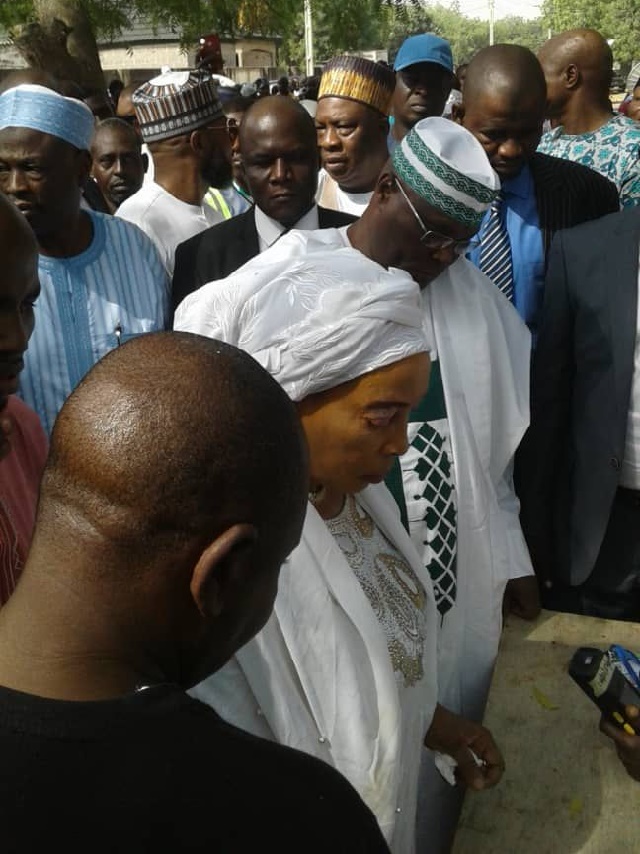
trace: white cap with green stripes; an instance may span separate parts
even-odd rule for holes
[[[428,203],[452,219],[466,226],[479,228],[484,214],[500,191],[500,180],[491,166],[482,146],[471,133],[451,120],[438,117],[429,117],[418,122],[395,149],[392,158],[395,173],[400,180]]]

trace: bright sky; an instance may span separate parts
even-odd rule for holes
[[[539,17],[541,4],[540,0],[494,0],[494,14],[495,20],[512,15],[528,19]],[[470,17],[488,20],[489,16],[489,0],[460,0],[460,8],[462,13]]]

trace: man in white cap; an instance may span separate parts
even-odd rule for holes
[[[273,264],[266,268],[266,261],[280,261],[284,272],[297,256],[328,255],[346,246],[385,267],[408,271],[422,288],[423,323],[431,344],[432,376],[429,392],[410,418],[409,446],[390,484],[419,555],[431,575],[442,626],[439,663],[440,701],[455,712],[478,721],[482,717],[502,624],[502,600],[509,580],[533,573],[519,523],[519,508],[512,484],[512,459],[528,424],[530,334],[514,309],[485,275],[463,257],[498,191],[499,182],[480,144],[469,132],[446,119],[432,118],[419,122],[396,149],[392,160],[382,171],[368,207],[357,222],[346,228],[287,235],[258,262],[251,262],[223,282],[210,283],[186,299],[176,312],[176,327],[237,342],[243,326],[261,321],[245,311],[241,283],[274,276]],[[425,838],[453,830],[443,817],[435,827],[422,826]],[[217,308],[221,299],[236,307],[222,316]],[[443,815],[446,804],[422,814]],[[326,340],[326,360],[331,360],[332,341]],[[432,798],[436,782],[423,788]],[[322,348],[323,336],[319,329],[317,346]],[[446,851],[447,840],[441,837],[439,845]]]
[[[139,226],[152,240],[160,253],[167,272],[173,274],[176,248],[179,244],[209,227],[223,221],[225,217],[204,200],[209,187],[225,186],[231,179],[231,143],[222,106],[218,98],[214,81],[208,73],[197,71],[168,71],[137,88],[132,98],[144,142],[148,145],[154,164],[154,180],[145,182],[142,188],[119,207],[117,215]]]
[[[0,189],[24,215],[34,231],[39,247],[39,275],[42,289],[37,306],[38,323],[29,345],[20,384],[20,395],[39,415],[47,433],[65,399],[86,373],[107,352],[132,336],[166,327],[168,309],[168,280],[157,252],[147,236],[129,224],[106,215],[81,209],[81,190],[88,178],[91,165],[89,150],[95,124],[91,111],[81,102],[38,85],[20,85],[0,95]]]

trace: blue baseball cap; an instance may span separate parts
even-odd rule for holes
[[[400,47],[396,56],[393,70],[398,71],[419,63],[432,63],[437,64],[453,73],[453,59],[450,44],[445,40],[432,33],[421,33],[407,38]]]

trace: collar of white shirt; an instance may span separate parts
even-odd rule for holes
[[[281,235],[286,229],[282,224],[266,215],[257,205],[254,209],[255,217],[255,222],[259,240],[260,253],[264,251],[272,245]],[[319,228],[318,211],[317,205],[314,204],[295,224],[292,228],[303,230],[315,230]]]

